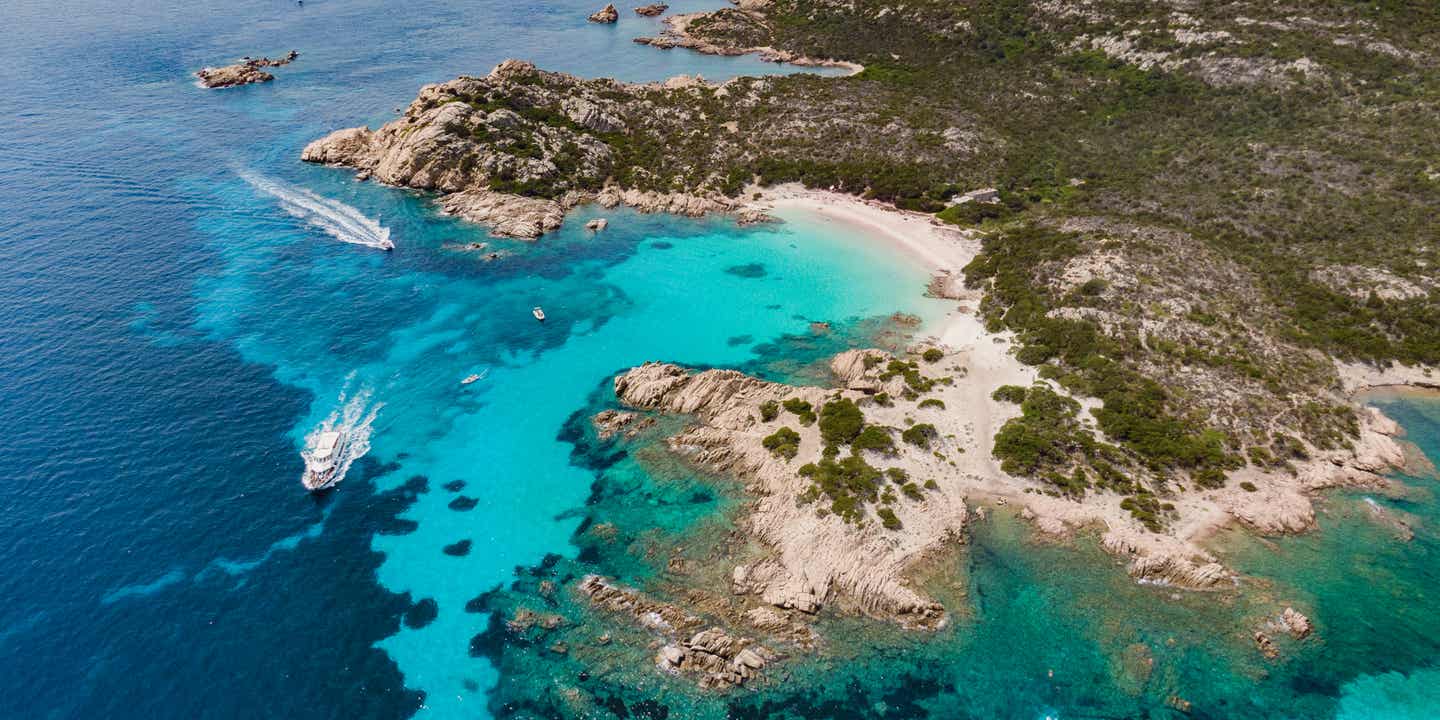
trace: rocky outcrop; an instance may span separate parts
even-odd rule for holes
[[[1313,625],[1309,618],[1292,607],[1286,607],[1281,616],[1281,620],[1288,632],[1297,640],[1303,640],[1313,632]]]
[[[542,72],[529,63],[510,60],[497,65],[485,78],[465,77],[424,87],[401,117],[375,130],[363,127],[338,130],[305,146],[301,160],[355,168],[360,177],[394,185],[451,194],[440,201],[447,211],[470,220],[489,224],[496,235],[531,238],[559,227],[565,211],[582,202],[596,202],[605,207],[631,206],[642,212],[663,212],[691,216],[739,209],[739,203],[717,193],[641,191],[604,184],[614,171],[615,152],[598,134],[626,133],[628,104],[619,98],[643,92],[642,87],[610,81],[582,81],[566,74]]]
[[[1208,590],[1233,585],[1234,574],[1206,553],[1191,545],[1172,536],[1143,532],[1127,527],[1116,527],[1102,535],[1101,545],[1106,551],[1118,556],[1130,558],[1128,573],[1140,582],[1180,587],[1197,590]]]
[[[556,201],[513,195],[483,189],[461,191],[444,196],[439,202],[445,212],[473,222],[487,225],[495,235],[533,240],[543,234],[559,228],[564,220],[566,208]]]
[[[195,72],[196,76],[203,87],[212,89],[272,81],[275,77],[262,69],[269,67],[277,67],[286,65],[298,58],[299,53],[293,50],[280,59],[246,57],[234,64],[215,68],[207,67]]]
[[[1314,629],[1311,619],[1288,605],[1279,615],[1268,619],[1252,633],[1252,638],[1261,654],[1268,659],[1277,659],[1281,654],[1281,649],[1275,642],[1274,638],[1286,633],[1295,641],[1304,640],[1312,634]]]
[[[599,232],[604,230],[608,225],[608,220],[604,218],[596,218],[589,221],[584,225],[586,229],[593,232]]]
[[[831,372],[843,387],[869,394],[883,392],[896,396],[902,395],[906,388],[904,379],[897,375],[885,379],[888,363],[895,359],[890,353],[876,349],[857,349],[843,352],[833,357],[830,363]]]
[[[587,19],[591,22],[605,24],[614,23],[618,20],[619,14],[617,8],[612,4],[607,4],[604,8],[590,15]]]
[[[743,227],[760,224],[777,223],[781,221],[761,208],[747,207],[739,210],[736,214],[737,224]]]
[[[654,17],[662,14],[669,9],[669,5],[661,3],[655,3],[634,8],[634,12],[638,15],[646,17]]]
[[[735,567],[732,574],[732,588],[737,594],[753,596],[774,607],[809,614],[829,605],[918,628],[933,628],[945,623],[945,608],[910,587],[905,577],[910,566],[926,553],[955,540],[968,514],[960,497],[935,490],[924,502],[895,507],[905,523],[902,531],[887,530],[876,521],[856,524],[796,501],[811,483],[796,472],[800,458],[793,463],[766,451],[761,439],[782,423],[795,428],[795,419],[762,420],[759,407],[768,402],[801,401],[819,409],[835,391],[767,382],[729,369],[693,373],[672,364],[647,363],[615,378],[616,397],[630,407],[694,415],[700,422],[669,439],[669,446],[703,468],[740,476],[758,499],[742,524],[750,535],[772,550],[767,559]],[[818,430],[813,426],[799,425],[801,459],[814,458],[819,452]]]
[[[506,107],[487,109],[476,100],[519,85],[539,73],[531,64],[506,61],[484,78],[463,77],[449,82],[424,87],[402,117],[374,131],[364,128],[343,129],[313,142],[302,151],[302,160],[342,165],[370,172],[374,179],[383,183],[449,193],[504,183],[525,186],[553,180],[557,198],[576,183],[604,178],[612,156],[608,146],[591,135],[563,126],[529,119]],[[615,121],[581,103],[571,102],[569,113],[576,124],[596,123],[607,126]],[[556,164],[564,150],[569,171],[563,173]],[[548,99],[559,105],[559,98]]]
[[[609,208],[624,204],[643,213],[667,213],[693,217],[698,217],[713,213],[730,211],[738,206],[734,201],[719,195],[707,196],[676,192],[672,193],[621,189],[612,186],[604,189],[596,197],[596,202],[603,207]]]

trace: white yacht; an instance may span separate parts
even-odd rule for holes
[[[542,308],[537,306],[532,309],[532,315],[539,321],[543,322],[546,318],[545,314]]]
[[[337,483],[342,478],[339,474],[340,462],[346,448],[346,435],[338,431],[325,431],[317,435],[312,446],[302,453],[306,466],[302,480],[305,487],[312,492],[328,488]]]

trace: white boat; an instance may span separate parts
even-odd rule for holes
[[[481,374],[472,374],[462,379],[461,384],[464,385],[468,385],[473,383],[481,379]]]
[[[341,478],[339,474],[340,462],[346,449],[348,436],[338,431],[328,431],[317,434],[311,447],[301,454],[305,461],[306,468],[301,481],[307,489],[313,492],[328,488],[339,482]]]
[[[532,315],[539,321],[543,322],[546,318],[545,314],[543,310],[540,306],[537,306],[532,309]]]

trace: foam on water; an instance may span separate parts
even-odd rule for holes
[[[249,171],[242,171],[238,174],[254,188],[277,199],[282,209],[291,216],[301,220],[343,242],[389,251],[395,247],[390,238],[390,230],[352,206],[320,195],[307,189],[264,177]]]

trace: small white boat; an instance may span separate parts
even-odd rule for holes
[[[306,467],[302,480],[303,485],[312,492],[322,490],[331,487],[341,479],[338,472],[347,442],[347,435],[338,431],[326,431],[317,435],[312,446],[301,455],[305,460]]]
[[[539,321],[543,322],[547,318],[543,310],[540,306],[537,306],[532,309],[532,315]]]
[[[461,384],[464,385],[468,385],[473,383],[481,379],[481,374],[472,374],[462,379]]]

